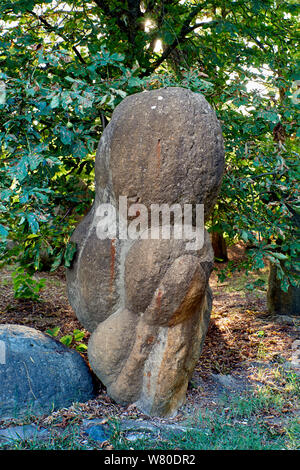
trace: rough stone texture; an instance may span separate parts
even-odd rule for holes
[[[204,203],[207,217],[215,202],[223,173],[223,144],[220,126],[212,109],[203,96],[186,89],[173,87],[135,94],[124,99],[114,112],[113,117],[100,142],[95,167],[97,187],[101,196],[105,187],[107,193],[113,193],[116,200],[121,195],[134,198],[149,207],[151,203],[166,203],[170,205],[174,203]]]
[[[103,426],[101,425],[90,426],[86,431],[86,434],[92,439],[96,441],[103,442],[109,440],[109,437],[110,439],[112,433]]]
[[[117,107],[99,143],[95,165],[96,199],[90,212],[71,236],[78,249],[72,267],[67,273],[69,299],[79,320],[92,333],[88,349],[90,365],[106,387],[111,397],[121,404],[134,403],[147,414],[162,416],[172,416],[184,401],[187,385],[199,356],[208,326],[212,300],[208,282],[213,264],[213,252],[208,234],[205,232],[204,243],[200,250],[189,250],[188,239],[150,240],[150,224],[143,233],[148,239],[140,235],[137,240],[119,238],[99,240],[97,236],[97,227],[100,217],[97,211],[101,203],[111,203],[119,216],[119,196],[127,196],[129,207],[136,203],[144,204],[149,211],[151,204],[195,204],[204,204],[205,218],[209,216],[217,197],[223,173],[224,155],[221,129],[214,112],[203,96],[184,89],[174,87],[141,93],[128,97]],[[127,219],[131,222],[140,215]]]
[[[0,419],[9,418],[31,413],[36,414],[42,414],[57,408],[69,406],[74,402],[86,401],[93,397],[93,382],[88,368],[80,354],[66,347],[61,343],[37,330],[25,326],[4,324],[0,326],[1,355],[0,360]]]

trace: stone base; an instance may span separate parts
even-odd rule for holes
[[[180,406],[184,403],[187,387],[200,354],[208,326],[211,308],[211,293],[208,292],[199,310],[184,321],[173,326],[156,326],[147,324],[142,316],[135,326],[136,316],[125,309],[118,312],[99,325],[90,338],[88,350],[90,364],[96,374],[107,387],[108,394],[118,403],[125,405],[134,403],[143,412],[151,416],[169,417],[174,416]]]

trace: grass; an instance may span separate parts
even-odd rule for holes
[[[286,431],[290,444],[290,449],[296,450],[296,449],[300,450],[300,424],[299,420],[292,420],[289,426]]]
[[[114,428],[115,432],[111,442],[114,448],[120,450],[130,449],[139,450],[143,449],[180,450],[293,450],[300,449],[300,422],[294,417],[283,418],[289,400],[299,404],[300,392],[299,388],[300,384],[299,377],[293,373],[281,370],[277,371],[274,385],[257,388],[256,392],[247,392],[243,396],[235,395],[224,396],[219,407],[213,411],[207,412],[203,415],[199,414],[191,426],[194,430],[183,432],[162,434],[157,438],[148,438],[144,436],[140,439],[133,441],[126,439],[126,435],[120,431],[116,424]],[[275,422],[269,419],[275,417]]]
[[[148,438],[137,439],[133,442],[128,440],[121,434],[116,433],[112,441],[115,450],[121,450],[129,449],[140,450],[145,449],[160,450],[265,450],[272,450],[285,448],[284,438],[280,435],[273,435],[260,423],[251,424],[247,421],[240,421],[234,420],[223,412],[213,417],[203,417],[199,416],[198,420],[199,430],[195,431],[177,432],[172,432],[160,435],[158,439]]]
[[[198,430],[195,431],[195,424],[192,431],[178,432],[171,432],[162,434],[157,438],[148,438],[144,436],[140,439],[133,441],[126,439],[126,435],[115,428],[115,434],[111,441],[115,450],[126,450],[130,449],[135,450],[193,450],[276,450],[299,449],[299,422],[291,420],[283,431],[281,428],[272,427],[261,418],[258,417],[259,407],[262,403],[260,400],[247,398],[243,398],[239,401],[237,397],[230,409],[226,408],[219,412],[209,416],[198,416]]]
[[[30,439],[10,439],[8,442],[0,444],[0,450],[90,450],[96,448],[95,443],[91,439],[82,437],[79,425],[70,425],[63,432],[53,431],[49,437],[42,440],[37,437]]]
[[[199,412],[198,416],[188,418],[185,425],[187,430],[165,431],[161,427],[161,432],[157,435],[146,433],[137,433],[134,441],[122,430],[116,417],[110,418],[111,438],[107,443],[109,450],[293,450],[300,449],[300,424],[295,415],[291,415],[291,407],[299,404],[300,392],[300,380],[296,374],[279,367],[273,375],[273,382],[267,386],[259,387],[254,391],[246,392],[242,395],[224,395],[216,408]],[[60,431],[52,427],[51,435],[41,440],[37,437],[30,439],[16,439],[0,444],[0,449],[29,450],[88,450],[101,448],[101,443],[94,441],[84,434],[80,426],[80,415]],[[286,415],[288,403],[291,406]]]
[[[257,292],[258,291],[264,292],[267,290],[268,278],[269,273],[268,268],[264,268],[256,271],[252,271],[247,273],[243,272],[237,272],[233,274],[228,276],[221,284],[224,291],[228,293],[238,292],[243,295],[245,295],[251,291]]]

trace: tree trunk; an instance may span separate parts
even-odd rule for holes
[[[280,287],[280,280],[276,277],[277,273],[277,267],[271,263],[269,277],[267,297],[268,309],[269,313],[273,314],[286,315],[300,315],[300,287],[290,285],[287,292],[282,291]]]
[[[212,246],[214,251],[215,261],[217,262],[221,262],[228,261],[228,257],[227,250],[226,242],[222,234],[221,234],[217,232],[212,232]]]

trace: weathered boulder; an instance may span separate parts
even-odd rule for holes
[[[93,207],[74,232],[71,240],[77,243],[77,253],[72,266],[67,273],[67,280],[69,300],[79,320],[92,333],[88,349],[90,365],[116,401],[123,404],[135,403],[145,412],[152,415],[171,416],[184,401],[187,385],[199,356],[208,325],[211,307],[211,293],[208,283],[213,264],[213,252],[208,234],[204,231],[203,244],[192,250],[185,230],[182,235],[165,239],[153,237],[152,228],[161,225],[161,220],[153,221],[150,215],[152,204],[176,206],[203,204],[205,219],[209,216],[217,197],[221,182],[224,163],[224,153],[221,129],[214,112],[203,96],[181,88],[175,87],[140,93],[126,98],[116,109],[99,143],[95,165],[95,179],[96,195]],[[123,199],[126,197],[127,221],[147,222],[136,238],[124,237],[120,230],[106,238],[99,237],[98,228],[107,212],[98,212],[104,203],[113,207],[113,215],[121,218]],[[137,204],[146,208],[146,216],[140,220],[140,212],[134,209]],[[188,228],[193,229],[198,219],[194,212]],[[175,216],[169,221],[174,230]]]
[[[75,402],[87,401],[93,397],[93,381],[89,370],[83,358],[75,351],[68,348],[58,341],[32,328],[19,325],[1,324],[0,329],[0,381],[1,385],[0,392],[0,419],[9,418],[31,413],[36,414],[43,414],[58,408],[68,406]]]
[[[139,248],[135,249],[136,244],[146,245],[149,253],[156,252],[159,257],[159,247],[162,251],[167,241],[174,249],[165,250],[171,254],[167,264],[163,264],[163,272],[157,274],[155,281],[136,290],[137,299],[129,295],[125,300],[125,308],[121,308],[106,320],[100,323],[90,338],[88,352],[90,364],[97,376],[107,386],[108,394],[120,404],[136,403],[139,408],[149,415],[172,416],[184,400],[188,382],[197,363],[208,326],[211,307],[210,292],[208,288],[208,277],[213,264],[213,254],[207,237],[207,253],[204,259],[185,253],[182,241],[176,240],[139,240],[131,247],[133,257],[139,254]],[[130,270],[131,274],[136,280],[141,278],[140,270],[144,273],[145,265],[143,259],[138,257]],[[126,291],[130,294],[131,290],[128,286]],[[150,300],[151,285],[153,294]],[[142,302],[144,294],[146,302]],[[152,247],[156,245],[157,251]],[[178,247],[182,249],[182,255]]]

